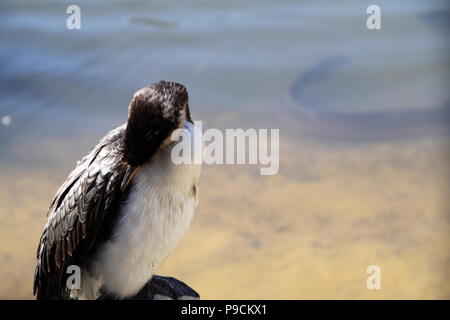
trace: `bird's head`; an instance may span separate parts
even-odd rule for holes
[[[173,130],[184,126],[186,120],[192,122],[190,115],[187,90],[183,85],[173,82],[160,81],[147,87],[142,88],[135,93],[131,101],[129,108],[128,119],[125,136],[125,149],[124,151],[125,159],[131,166],[136,167],[140,166],[148,162],[161,145],[168,141]]]

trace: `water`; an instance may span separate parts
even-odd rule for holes
[[[0,297],[30,298],[36,247],[52,195],[81,156],[109,130],[126,121],[128,103],[135,90],[162,79],[181,82],[189,89],[192,117],[204,121],[204,128],[280,128],[280,174],[269,177],[256,176],[257,168],[242,168],[217,166],[205,167],[202,177],[199,210],[191,232],[161,274],[180,276],[207,298],[365,298],[449,298],[448,280],[448,149],[450,118],[448,21],[450,14],[446,1],[420,0],[375,1],[381,8],[382,30],[369,31],[366,27],[366,9],[374,1],[357,0],[335,1],[275,1],[261,0],[239,1],[75,1],[81,8],[81,30],[66,30],[66,7],[74,1],[46,0],[1,0],[0,5],[0,257]],[[382,293],[366,290],[364,275],[368,264],[381,264],[384,276]]]
[[[99,134],[124,120],[130,96],[138,88],[161,79],[178,81],[188,86],[194,117],[210,122],[222,114],[235,114],[236,124],[282,126],[281,112],[301,119],[302,110],[327,115],[378,115],[382,111],[388,119],[391,111],[403,111],[402,118],[418,112],[438,112],[441,123],[447,124],[449,105],[448,79],[449,61],[447,56],[449,45],[446,35],[449,12],[444,1],[395,1],[379,1],[382,15],[382,30],[369,31],[365,25],[367,1],[347,1],[338,3],[330,1],[254,1],[186,1],[182,3],[162,1],[135,1],[124,4],[116,1],[77,2],[82,11],[82,30],[68,31],[65,26],[67,1],[2,1],[0,22],[1,34],[0,61],[0,115],[13,118],[10,126],[0,128],[0,142],[5,149],[11,143],[32,137],[53,135],[63,129],[67,133],[75,134],[81,128]],[[355,120],[343,124],[350,127]]]

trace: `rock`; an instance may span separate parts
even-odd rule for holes
[[[199,300],[200,298],[199,294],[183,282],[172,277],[166,277],[162,276],[154,275],[150,281],[134,296],[126,299],[127,300]],[[97,300],[114,300],[114,298],[107,295],[108,294],[103,294]]]

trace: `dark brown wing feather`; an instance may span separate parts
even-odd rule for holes
[[[124,162],[122,152],[124,131],[125,125],[112,131],[93,149],[81,160],[58,191],[53,200],[48,215],[48,221],[44,229],[37,252],[37,264],[35,272],[34,293],[37,299],[69,299],[69,293],[66,287],[67,267],[71,265],[82,265],[86,258],[86,254],[91,251],[97,239],[102,222],[111,212],[111,204],[120,197],[122,181],[128,168]]]

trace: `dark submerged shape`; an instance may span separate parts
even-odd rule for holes
[[[120,204],[127,199],[132,181],[133,174],[137,167],[149,162],[160,146],[169,138],[172,131],[183,124],[184,116],[190,121],[187,90],[180,84],[162,81],[136,92],[130,104],[129,118],[127,123],[109,132],[77,165],[55,195],[48,213],[48,220],[41,237],[37,252],[37,261],[34,280],[34,293],[37,299],[68,299],[70,292],[65,284],[69,275],[66,268],[72,264],[86,269],[89,262],[95,255],[100,245],[109,239],[118,216]]]

